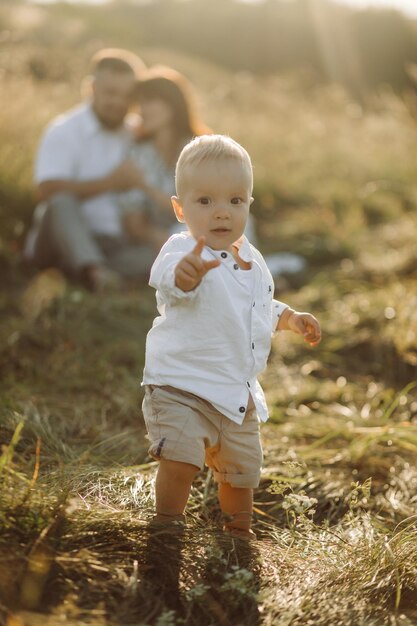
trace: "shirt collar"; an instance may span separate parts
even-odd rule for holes
[[[251,262],[254,258],[250,243],[245,235],[243,235],[233,244],[238,248],[239,255],[242,260],[247,262]]]
[[[250,242],[244,234],[233,245],[238,249],[239,255],[242,260],[247,262],[251,262],[255,259],[252,251]],[[215,250],[206,246],[204,251],[206,255],[210,253],[216,257],[216,258],[221,257],[222,253],[226,251],[222,250]],[[189,231],[184,231],[183,234],[188,235],[193,242],[195,246],[196,241]]]
[[[93,110],[91,103],[86,103],[84,106],[83,124],[85,132],[89,135],[93,135],[99,131],[102,127],[98,119]]]

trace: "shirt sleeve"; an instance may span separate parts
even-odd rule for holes
[[[57,124],[49,127],[45,132],[41,140],[38,151],[35,167],[34,178],[36,183],[39,183],[50,180],[68,180],[75,179],[78,159],[78,150],[77,143],[74,138],[70,136],[64,124]]]
[[[198,293],[200,285],[191,291],[185,292],[175,285],[175,268],[179,261],[193,249],[193,243],[190,239],[191,246],[181,245],[180,236],[174,234],[162,248],[151,269],[149,285],[157,290],[159,298],[158,299],[168,305],[175,305],[183,302],[185,303],[194,300]]]
[[[280,318],[282,314],[288,307],[288,305],[277,300],[273,299],[272,302],[272,330],[273,334],[277,329],[277,326]]]

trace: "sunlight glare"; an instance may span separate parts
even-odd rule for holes
[[[388,9],[391,8],[402,12],[410,17],[417,18],[417,3],[413,0],[338,0],[336,1],[342,4],[346,4],[358,9],[375,8],[383,9],[384,8]]]

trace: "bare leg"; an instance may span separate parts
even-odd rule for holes
[[[236,531],[236,535],[249,538],[255,534],[251,531],[251,527],[253,504],[253,489],[249,488],[238,488],[234,487],[228,483],[219,483],[219,501],[222,512],[230,518],[225,525],[225,529],[232,532]]]
[[[161,521],[175,518],[180,519],[184,512],[189,496],[193,480],[199,468],[191,464],[161,459],[156,480],[156,520]]]

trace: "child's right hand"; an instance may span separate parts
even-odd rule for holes
[[[220,261],[217,259],[210,261],[206,261],[201,258],[201,254],[205,244],[205,237],[202,236],[198,238],[195,248],[178,263],[175,269],[175,285],[184,292],[192,291],[201,281],[205,274],[212,269],[220,265]]]

